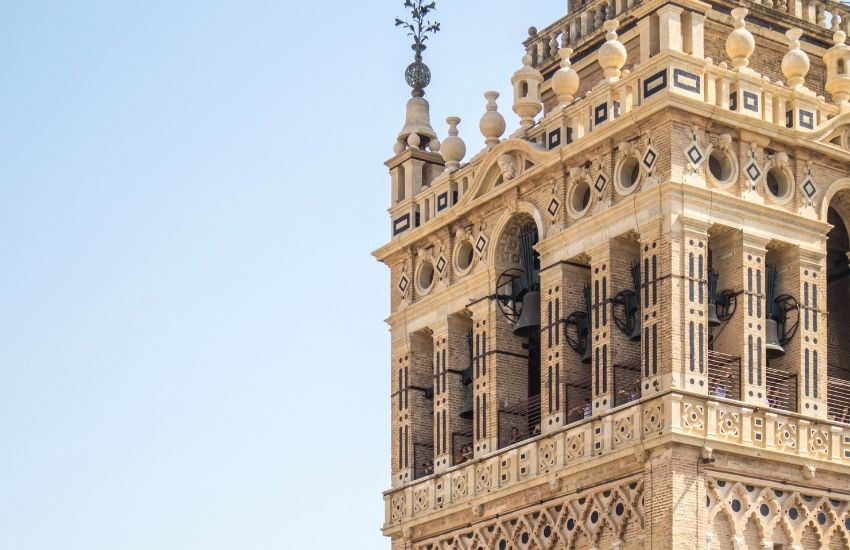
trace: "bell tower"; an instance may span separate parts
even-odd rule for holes
[[[826,0],[569,0],[566,15],[540,29],[533,26],[518,50],[509,107],[517,117],[509,132],[497,92],[485,92],[479,129],[486,145],[468,159],[460,117],[449,117],[442,144],[432,126],[425,91],[432,73],[422,60],[426,42],[440,30],[433,1],[408,0],[409,17],[395,20],[413,38],[414,59],[404,74],[412,93],[388,165],[392,185],[389,241],[373,253],[390,271],[391,464],[383,529],[394,550],[618,549],[850,549],[850,298],[850,7]]]

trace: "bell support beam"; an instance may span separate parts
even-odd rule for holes
[[[738,305],[737,312],[725,325],[715,330],[714,350],[741,358],[741,400],[754,406],[764,406],[766,397],[766,368],[765,329],[767,312],[765,306],[766,278],[766,239],[742,231],[734,230],[713,241],[713,268],[719,275],[719,288],[730,289],[737,295]]]
[[[798,323],[796,334],[784,343],[785,355],[770,361],[770,367],[786,372],[796,374],[797,386],[796,400],[798,412],[818,418],[827,418],[826,382],[827,378],[826,314],[825,309],[826,257],[822,253],[807,251],[795,246],[787,246],[770,257],[777,263],[777,296],[790,295],[800,304],[799,314],[789,311],[788,324]]]
[[[541,430],[544,435],[568,423],[568,414],[571,409],[580,408],[584,399],[589,397],[589,392],[581,390],[580,385],[586,385],[590,383],[589,366],[581,363],[581,356],[568,346],[565,328],[565,320],[573,311],[584,311],[583,287],[589,283],[589,268],[571,263],[559,262],[540,270],[541,290]]]
[[[460,455],[464,445],[472,445],[472,420],[461,418],[465,394],[463,371],[471,365],[472,358],[468,340],[471,335],[472,328],[470,318],[464,315],[450,315],[443,321],[434,325],[434,382],[433,386],[434,404],[434,472],[440,472],[454,465],[456,457]]]

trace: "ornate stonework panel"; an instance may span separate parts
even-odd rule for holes
[[[814,537],[818,540],[817,548],[847,548],[850,524],[850,499],[845,495],[830,494],[829,496],[790,489],[779,486],[766,486],[708,477],[706,485],[706,500],[709,535],[706,540],[712,540],[712,548],[731,548],[736,538],[741,538],[750,533],[752,521],[764,540],[783,539],[793,544],[801,544],[806,548],[812,547],[805,544],[809,538]]]
[[[642,532],[644,524],[644,511],[643,504],[644,482],[637,477],[616,485],[602,486],[593,491],[570,495],[549,502],[541,506],[533,506],[512,515],[508,515],[428,540],[418,542],[413,545],[414,550],[504,550],[508,548],[520,549],[571,548],[580,540],[601,540],[622,541],[627,529],[631,526],[630,533]]]

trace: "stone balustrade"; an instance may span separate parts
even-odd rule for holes
[[[637,113],[648,104],[673,96],[679,101],[692,103],[695,108],[715,107],[732,113],[765,121],[784,131],[790,129],[802,132],[815,132],[820,125],[841,112],[840,106],[810,92],[789,87],[780,81],[773,81],[753,71],[735,71],[724,62],[699,58],[676,51],[669,51],[653,57],[648,61],[636,66],[634,71],[627,71],[615,82],[602,82],[570,105],[552,110],[532,127],[511,135],[529,141],[544,151],[569,145],[580,148],[583,138],[605,127],[607,123],[632,112]],[[454,172],[444,172],[408,200],[395,205],[391,210],[393,221],[408,213],[412,221],[411,230],[424,225],[450,210],[469,190],[478,163],[486,154],[486,149]]]
[[[641,459],[644,449],[649,449],[669,435],[701,445],[706,443],[716,451],[731,450],[742,447],[807,458],[824,468],[850,466],[850,426],[828,421],[820,421],[775,409],[748,407],[738,401],[702,395],[670,393],[662,396],[630,403],[600,416],[567,425],[558,431],[531,439],[384,493],[385,503],[385,531],[401,524],[474,504],[477,498],[498,491],[518,490],[534,483],[555,483],[559,476],[581,470],[592,462],[598,466],[598,457],[609,455],[613,458],[631,453]]]

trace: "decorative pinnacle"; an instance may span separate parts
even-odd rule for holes
[[[415,51],[414,61],[405,69],[405,77],[407,84],[413,88],[412,97],[423,97],[425,89],[430,82],[431,78],[430,70],[426,64],[422,62],[422,53],[426,48],[425,42],[429,39],[428,34],[436,34],[440,29],[440,23],[426,19],[428,14],[436,9],[436,3],[432,1],[426,3],[422,0],[405,0],[404,7],[409,9],[411,14],[411,20],[398,18],[395,19],[395,26],[406,28],[408,36],[412,37],[414,41],[411,47]]]

